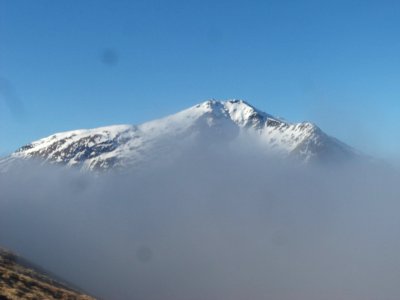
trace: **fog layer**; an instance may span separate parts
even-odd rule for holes
[[[350,164],[333,167],[291,167],[259,157],[251,159],[245,155],[214,151],[210,153],[194,153],[169,166],[153,167],[127,173],[96,176],[30,164],[19,167],[9,173],[0,175],[0,244],[13,250],[46,269],[79,286],[88,292],[103,299],[221,300],[225,299],[320,300],[350,299],[355,300],[400,299],[400,217],[400,179],[396,172],[383,167]]]

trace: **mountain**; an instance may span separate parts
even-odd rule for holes
[[[7,250],[0,248],[0,300],[32,299],[67,299],[88,300],[95,299],[76,290],[57,280],[53,279],[50,275],[46,273],[27,261]]]
[[[233,146],[240,141],[258,147],[267,153],[278,153],[284,157],[295,157],[303,162],[322,161],[336,161],[350,158],[358,155],[355,150],[334,138],[326,134],[317,126],[309,122],[295,123],[289,123],[259,110],[242,100],[234,100],[222,101],[209,100],[167,117],[137,125],[119,125],[90,129],[77,130],[58,133],[31,143],[22,147],[0,162],[4,166],[12,164],[15,160],[36,158],[53,163],[77,167],[83,170],[103,170],[113,168],[124,168],[128,166],[139,166],[144,163],[156,160],[165,162],[172,161],[187,149],[199,149],[223,143]]]

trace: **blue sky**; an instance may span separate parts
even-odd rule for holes
[[[294,121],[310,120],[316,123],[325,131],[348,143],[369,153],[383,157],[395,156],[400,147],[400,3],[396,1],[224,1],[213,0],[191,1],[134,1],[73,0],[69,1],[39,0],[0,0],[0,154],[5,154],[26,143],[59,131],[124,123],[139,123],[173,113],[209,98],[223,99],[240,98],[269,113]]]

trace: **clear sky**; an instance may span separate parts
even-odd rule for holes
[[[5,154],[31,141],[60,131],[124,123],[139,123],[173,113],[207,99],[241,98],[266,112],[294,121],[310,120],[332,135],[368,153],[384,157],[394,156],[400,147],[400,1],[353,1],[349,0],[285,1],[184,0],[180,1],[90,0],[0,0],[0,154]]]

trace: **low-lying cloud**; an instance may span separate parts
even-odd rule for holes
[[[326,300],[349,299],[354,300],[399,299],[400,254],[400,184],[400,176],[394,171],[387,168],[361,164],[326,168],[282,166],[279,162],[259,158],[251,159],[242,154],[215,151],[211,153],[198,152],[187,156],[177,163],[160,168],[152,167],[135,172],[94,176],[67,170],[26,165],[0,176],[0,244],[13,250],[52,272],[103,299],[221,300],[225,299]]]

